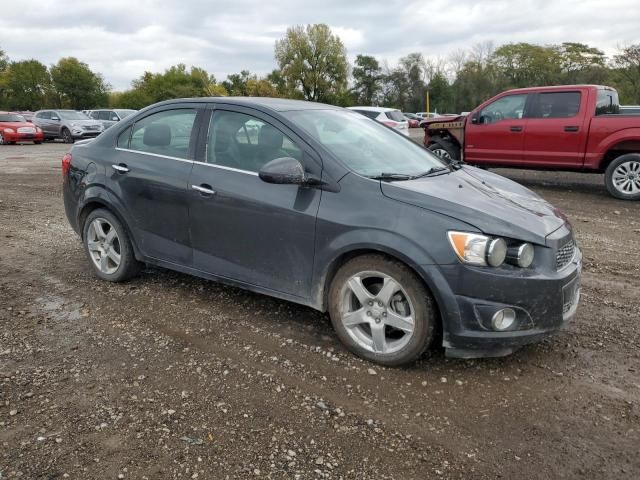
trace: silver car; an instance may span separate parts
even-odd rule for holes
[[[106,129],[130,115],[138,111],[137,110],[127,109],[99,109],[90,111],[89,115],[92,119],[100,121],[105,129]]]
[[[101,123],[90,118],[82,112],[73,110],[61,110],[40,110],[35,113],[33,119],[33,123],[42,129],[46,139],[62,138],[66,143],[73,143],[75,140],[96,137],[105,130]]]

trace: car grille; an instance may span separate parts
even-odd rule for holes
[[[93,125],[89,125],[82,127],[86,130],[90,130],[94,131],[99,129],[99,126]]]
[[[570,239],[569,241],[557,250],[556,259],[556,269],[560,270],[566,266],[570,263],[574,256],[575,250],[575,243],[573,239]]]
[[[37,133],[34,127],[20,127],[17,129],[18,133],[33,134]]]

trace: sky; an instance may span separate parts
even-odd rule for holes
[[[49,66],[62,57],[73,55],[101,74],[115,90],[124,90],[146,71],[158,72],[178,63],[199,66],[214,74],[219,81],[244,69],[264,75],[277,67],[273,53],[275,41],[283,37],[288,27],[295,24],[327,23],[345,44],[350,61],[358,54],[368,54],[394,65],[398,58],[412,52],[420,52],[427,57],[445,59],[452,53],[490,40],[496,45],[520,41],[543,44],[560,43],[566,41],[582,42],[599,48],[612,55],[622,46],[640,42],[640,0],[533,0],[529,1],[475,0],[403,0],[179,0],[3,0],[0,12],[0,47],[12,60],[37,59]]]

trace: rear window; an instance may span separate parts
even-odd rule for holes
[[[615,114],[619,114],[619,103],[618,94],[615,90],[607,89],[599,89],[597,97],[595,115]]]
[[[378,117],[379,113],[379,112],[367,110],[362,110],[354,109],[352,110],[367,117],[372,119],[376,119]]]
[[[385,114],[388,118],[394,121],[399,122],[405,122],[406,118],[404,117],[400,111],[389,111],[385,112]]]

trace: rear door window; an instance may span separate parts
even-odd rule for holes
[[[385,115],[390,119],[397,122],[403,122],[407,121],[405,117],[403,116],[401,112],[397,111],[389,111],[384,113],[386,114]]]
[[[129,145],[129,149],[147,153],[185,159],[189,158],[189,149],[192,131],[196,117],[196,109],[176,109],[159,112],[150,115],[135,123]]]
[[[537,95],[537,100],[529,116],[532,118],[569,118],[577,115],[580,108],[581,96],[581,92],[550,92],[548,93],[541,93]]]

